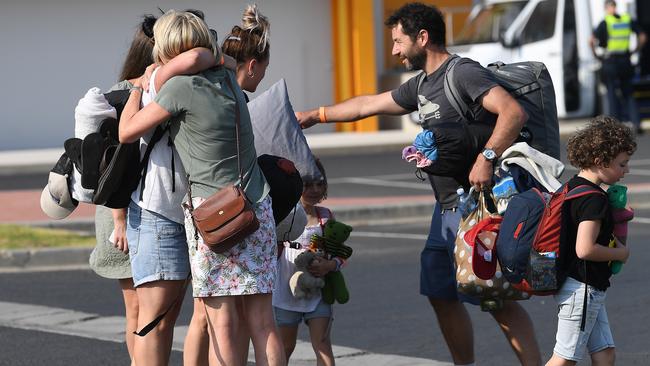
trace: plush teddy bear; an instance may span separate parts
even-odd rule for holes
[[[325,284],[325,282],[322,278],[318,278],[309,273],[307,269],[311,262],[316,258],[317,254],[310,251],[306,251],[301,253],[295,258],[294,262],[296,270],[289,280],[289,287],[294,297],[298,299],[317,296]]]
[[[323,230],[323,236],[315,235],[312,236],[310,245],[312,249],[318,249],[333,257],[338,257],[344,259],[350,258],[353,249],[343,243],[349,238],[352,227],[343,223],[334,220],[330,220],[325,223]],[[343,304],[349,301],[349,293],[347,289],[343,275],[341,271],[334,271],[329,273],[325,277],[325,284],[322,290],[323,299],[327,304],[332,304],[336,301],[341,304]]]

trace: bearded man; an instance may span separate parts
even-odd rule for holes
[[[522,107],[495,81],[490,72],[473,60],[462,58],[455,64],[455,83],[460,96],[476,111],[477,120],[494,124],[493,132],[481,153],[476,156],[466,156],[471,167],[463,178],[429,175],[436,200],[428,238],[421,255],[420,293],[427,297],[435,313],[442,333],[456,365],[474,365],[472,322],[463,302],[478,304],[478,300],[458,293],[455,278],[453,247],[461,215],[457,209],[458,201],[457,189],[468,184],[480,190],[491,187],[495,161],[517,138],[527,116]],[[393,42],[392,54],[398,57],[408,70],[422,70],[424,74],[413,77],[396,89],[378,94],[358,96],[334,105],[295,113],[302,127],[307,129],[317,123],[354,121],[378,114],[400,115],[419,110],[420,122],[423,128],[433,130],[439,124],[452,122],[465,123],[444,94],[444,82],[447,65],[456,57],[448,52],[445,46],[445,25],[442,14],[436,7],[417,3],[409,3],[400,8],[384,22],[391,30]],[[541,365],[541,357],[530,318],[521,305],[514,301],[505,301],[502,308],[491,312],[523,365]]]

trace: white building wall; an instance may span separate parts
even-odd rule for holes
[[[219,33],[219,44],[234,24],[239,24],[244,6],[251,1],[199,0],[186,1],[150,0],[1,0],[0,5],[0,44],[2,48],[0,60],[0,116],[0,150],[7,150],[62,147],[64,139],[74,135],[74,107],[89,88],[95,86],[105,90],[115,83],[136,26],[144,13],[158,14],[157,7],[178,9],[195,8],[205,12],[207,23]],[[258,7],[271,20],[271,62],[265,78],[258,89],[258,94],[282,77],[286,79],[294,110],[300,110],[333,103],[331,36],[331,9],[329,1],[315,0],[257,0]]]

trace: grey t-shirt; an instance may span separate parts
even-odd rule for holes
[[[403,108],[409,111],[417,111],[419,104],[422,121],[422,127],[426,129],[435,129],[436,124],[444,122],[455,121],[463,123],[463,119],[449,102],[444,92],[444,78],[447,66],[452,57],[449,57],[437,70],[430,74],[425,76],[418,93],[418,75],[410,79],[391,93],[395,102]],[[484,110],[480,104],[480,98],[488,91],[498,84],[489,71],[473,60],[462,58],[454,67],[454,82],[461,97],[470,105],[478,119],[484,123],[494,123],[496,120],[494,115]],[[429,175],[436,199],[444,209],[454,208],[457,204],[457,196],[456,192],[459,186],[467,188],[469,171],[463,179],[448,177]],[[468,156],[467,159],[475,160],[477,156]]]
[[[124,253],[119,250],[108,240],[114,228],[114,224],[111,209],[96,204],[95,223],[96,245],[89,257],[89,264],[91,269],[100,276],[111,279],[124,279],[132,277],[129,255]],[[119,90],[125,90],[131,88],[132,84],[127,80],[123,80],[111,87],[108,92]]]
[[[119,82],[111,87],[108,91],[109,92],[120,90],[125,90],[129,89],[134,86],[133,85],[130,81],[126,80],[123,80]]]
[[[206,198],[222,188],[238,181],[238,171],[235,114],[235,97],[239,105],[240,117],[240,159],[244,178],[243,186],[247,196],[253,202],[259,202],[267,196],[269,187],[258,165],[251,122],[243,93],[236,82],[233,72],[221,67],[217,67],[192,76],[175,76],[165,83],[155,98],[155,102],[172,114],[171,123],[171,135],[185,169],[189,176],[193,196]],[[225,78],[229,78],[235,90],[231,90]]]

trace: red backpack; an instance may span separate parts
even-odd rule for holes
[[[561,242],[564,242],[562,226],[565,203],[570,200],[590,194],[602,194],[604,193],[588,185],[581,185],[570,190],[565,183],[559,190],[552,194],[542,192],[535,188],[514,196],[510,201],[504,214],[496,245],[500,265],[504,276],[514,288],[536,295],[550,295],[555,293],[561,286],[566,278],[566,273],[558,266],[563,255]]]

